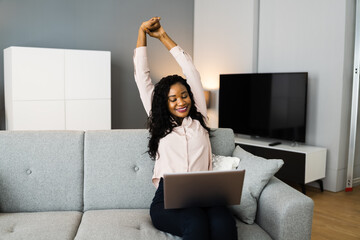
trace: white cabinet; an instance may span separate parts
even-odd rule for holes
[[[326,158],[327,152],[326,148],[304,145],[296,145],[292,146],[290,143],[286,143],[274,146],[268,146],[272,142],[269,140],[263,140],[255,139],[245,136],[237,136],[235,139],[235,143],[247,151],[255,155],[270,159],[283,159],[284,165],[275,176],[283,180],[297,183],[302,185],[304,194],[305,192],[305,184],[315,181],[319,181],[321,189],[323,188],[321,179],[325,178],[326,164]]]
[[[4,50],[5,97],[6,130],[78,130],[111,129],[111,57],[109,51],[95,51],[39,48],[17,47],[10,47]]]

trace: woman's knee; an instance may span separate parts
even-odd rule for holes
[[[210,235],[210,230],[209,226],[208,217],[206,213],[203,209],[199,208],[190,208],[184,216],[187,219],[184,221],[183,232],[183,238],[186,239],[209,239]]]
[[[230,210],[224,207],[216,207],[212,209],[209,209],[208,213],[209,215],[209,220],[211,232],[212,239],[226,239],[233,240],[237,239],[237,231],[236,222],[234,217]]]

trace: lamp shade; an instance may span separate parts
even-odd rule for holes
[[[204,91],[204,92],[207,109],[208,108],[210,107],[210,100],[211,92],[207,90]]]

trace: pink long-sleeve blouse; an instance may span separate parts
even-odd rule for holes
[[[180,126],[175,127],[172,132],[160,140],[159,144],[157,160],[155,161],[154,172],[152,179],[153,183],[157,188],[161,177],[166,173],[188,172],[197,171],[205,171],[212,170],[211,153],[211,148],[208,131],[202,127],[198,120],[194,120],[190,117],[186,117]],[[193,94],[197,109],[203,116],[207,116],[206,104],[203,89],[199,74],[194,65],[190,56],[181,47],[177,46],[169,50],[182,69]],[[142,102],[148,115],[150,115],[152,98],[154,87],[150,77],[150,71],[148,65],[146,47],[140,47],[135,49],[134,54],[134,74]]]

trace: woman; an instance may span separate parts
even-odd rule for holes
[[[188,239],[237,239],[237,230],[233,216],[227,207],[222,206],[203,208],[171,209],[173,210],[164,209],[163,190],[163,173],[202,171],[212,170],[211,153],[211,147],[209,137],[209,129],[206,125],[205,119],[207,112],[204,93],[199,74],[192,62],[191,57],[178,46],[167,34],[161,25],[159,17],[155,17],[142,23],[139,29],[137,47],[134,52],[134,58],[135,78],[144,107],[149,117],[148,124],[150,135],[148,154],[155,162],[154,172],[152,180],[157,189],[150,208],[150,213],[153,224],[158,229]],[[163,78],[154,86],[150,80],[146,49],[147,41],[147,34],[160,40],[170,52],[181,67],[187,80],[177,75],[168,76]]]

